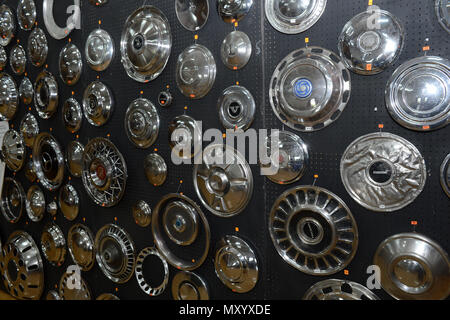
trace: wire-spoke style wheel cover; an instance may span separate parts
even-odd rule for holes
[[[6,47],[11,41],[15,33],[16,29],[16,24],[13,12],[12,11],[7,5],[4,4],[0,6],[0,45],[4,47]]]
[[[323,188],[312,186],[300,186],[291,189],[282,194],[276,201],[270,213],[269,222],[269,230],[274,245],[277,251],[286,262],[295,268],[307,274],[314,275],[332,275],[342,270],[352,261],[358,246],[358,231],[356,222],[349,208],[338,196]]]
[[[87,284],[84,279],[80,275],[76,275],[73,273],[69,274],[67,271],[62,276],[59,283],[59,295],[62,300],[72,301],[71,300],[79,301],[84,300],[91,300],[92,298],[90,290]],[[75,282],[80,286],[74,286],[73,284]]]
[[[123,29],[121,39],[121,49],[122,63],[129,77],[139,82],[145,83],[153,80],[161,74],[166,66],[171,52],[172,42],[172,37],[169,22],[165,15],[156,7],[149,5],[145,5],[138,9],[128,17]]]
[[[28,52],[28,56],[33,66],[38,67],[43,66],[47,58],[48,50],[48,42],[45,34],[43,30],[37,27],[35,27],[29,36],[27,48]]]
[[[117,205],[121,199],[125,191],[127,176],[127,168],[125,160],[120,152],[110,140],[103,138],[94,138],[85,146],[82,161],[83,167],[82,176],[82,180],[88,194],[95,203],[103,207],[111,207]]]
[[[108,32],[102,29],[96,29],[91,32],[86,41],[85,48],[85,55],[87,62],[91,69],[98,71],[102,71],[106,70],[109,66],[114,57],[115,52],[114,43],[113,39]]]
[[[331,51],[318,47],[309,47],[293,51],[279,63],[274,72],[270,83],[269,98],[272,108],[277,117],[286,125],[295,130],[308,132],[323,129],[338,119],[344,110],[350,98],[351,86],[351,80],[349,72],[339,57]]]
[[[63,233],[59,226],[52,222],[46,224],[43,230],[41,237],[41,250],[44,256],[50,264],[56,267],[61,267],[65,260],[67,251],[66,248],[66,241]]]
[[[4,72],[0,74],[0,115],[3,119],[12,120],[14,117],[18,108],[19,102],[19,94],[15,79],[8,74]]]
[[[26,147],[23,136],[13,129],[9,129],[4,135],[3,137],[1,150],[2,156],[6,165],[11,171],[16,172],[20,171],[23,167],[25,162],[26,156]]]
[[[57,110],[59,98],[58,89],[58,84],[55,78],[51,73],[44,69],[38,76],[35,81],[34,88],[35,95],[34,96],[34,104],[39,116],[43,119],[50,119]]]
[[[43,219],[46,211],[46,203],[45,196],[41,188],[36,185],[32,185],[28,190],[26,200],[26,208],[27,214],[30,220],[34,222],[38,222]]]
[[[44,275],[43,264],[39,250],[31,236],[27,233],[23,231],[16,231],[10,235],[9,239],[2,248],[0,256],[0,270],[5,289],[15,298],[23,300],[39,300],[43,292],[44,286]]]
[[[440,168],[440,177],[441,185],[444,191],[450,199],[450,153],[449,153],[444,160]]]
[[[82,60],[82,56],[80,51],[77,46],[72,43],[68,43],[61,51],[59,57],[59,68],[60,76],[64,83],[69,86],[72,86],[76,84],[80,78],[82,71],[83,64]]]
[[[438,21],[445,30],[449,33],[450,33],[450,0],[435,0],[435,9],[438,20]]]
[[[351,143],[342,156],[340,168],[342,181],[347,191],[354,200],[367,209],[378,212],[393,212],[403,208],[414,201],[424,189],[427,173],[424,159],[416,147],[408,141],[401,137],[388,133],[377,132],[363,136]]]
[[[69,230],[67,238],[67,244],[70,255],[75,263],[85,272],[91,270],[95,263],[95,252],[96,254],[95,246],[95,242],[94,237],[90,229],[86,226],[82,224],[74,224]]]
[[[265,14],[271,26],[280,32],[288,34],[295,34],[303,32],[311,28],[320,18],[326,9],[327,0],[310,0],[306,1],[298,0],[265,0]]]
[[[303,300],[379,300],[379,298],[367,288],[360,284],[355,282],[335,279],[328,279],[319,282],[310,287],[303,297]]]
[[[244,211],[251,199],[253,192],[253,175],[251,169],[244,156],[236,150],[227,145],[221,144],[213,144],[205,148],[203,152],[203,159],[202,164],[195,165],[193,172],[194,187],[199,198],[204,206],[212,213],[221,217],[232,217]]]
[[[136,260],[135,273],[137,281],[141,290],[150,296],[157,296],[163,293],[168,283],[169,279],[169,268],[167,263],[165,259],[159,252],[156,248],[148,247],[140,252]],[[156,287],[151,287],[147,282],[145,278],[144,271],[144,260],[149,256],[153,256],[159,259],[163,266],[164,271],[164,275],[162,283]]]
[[[125,283],[133,276],[135,265],[135,248],[134,243],[130,235],[122,228],[114,224],[108,224],[103,227],[97,232],[95,240],[96,256],[96,260],[99,267],[107,278],[116,283]]]
[[[435,56],[426,56],[412,59],[401,65],[392,75],[387,85],[385,96],[387,109],[394,120],[404,127],[417,131],[428,131],[438,129],[446,126],[450,121],[450,60]]]
[[[380,244],[374,256],[373,264],[380,267],[381,286],[384,290],[393,297],[400,300],[442,300],[447,298],[450,293],[450,264],[447,252],[436,242],[424,235],[416,233],[403,233],[389,237]]]
[[[22,215],[23,211],[25,207],[25,194],[22,185],[17,181],[13,179],[9,178],[5,178],[3,184],[1,196],[1,210],[4,217],[7,221],[13,224],[18,222]]]
[[[36,11],[36,6],[34,2],[34,0],[20,0],[18,4],[17,11],[17,15],[18,23],[21,29],[23,30],[30,31],[33,27],[35,23],[37,14]]]
[[[192,301],[209,300],[209,290],[207,285],[204,279],[198,275],[192,272],[186,271],[179,271],[172,280],[171,290],[172,292],[172,296],[174,300],[188,300]]]
[[[175,0],[175,9],[178,20],[182,26],[186,29],[190,31],[196,31],[201,29],[207,22],[209,15],[209,0]]]

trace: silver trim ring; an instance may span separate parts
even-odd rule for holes
[[[169,270],[168,265],[166,261],[156,248],[148,247],[140,252],[136,260],[135,273],[137,281],[140,287],[147,295],[152,296],[157,296],[163,293],[168,284],[169,278]],[[160,260],[163,265],[164,271],[164,277],[163,281],[159,286],[155,287],[151,287],[146,281],[143,274],[143,264],[145,259],[151,255],[156,256]]]

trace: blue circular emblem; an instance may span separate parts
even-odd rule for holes
[[[312,92],[313,87],[311,81],[307,79],[303,78],[302,79],[298,79],[295,83],[294,88],[294,94],[299,98],[306,98],[310,96]]]

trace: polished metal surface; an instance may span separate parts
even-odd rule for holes
[[[158,104],[162,107],[167,108],[171,106],[173,101],[173,97],[171,93],[167,90],[167,91],[161,91],[158,97]]]
[[[17,44],[11,49],[10,54],[10,58],[9,60],[12,71],[17,75],[22,75],[25,71],[27,59],[26,57],[26,53],[22,46],[18,44]]]
[[[109,293],[104,293],[102,294],[95,299],[97,300],[120,300],[117,296]]]
[[[441,165],[440,170],[440,179],[441,185],[444,191],[450,199],[450,153],[449,153],[444,160]]]
[[[26,148],[23,136],[13,129],[9,129],[3,136],[1,151],[1,156],[9,170],[16,172],[20,171],[23,167],[25,162],[26,156]]]
[[[19,0],[17,8],[17,15],[18,23],[21,29],[23,30],[30,31],[33,27],[35,23],[37,14],[36,11],[36,6],[34,0]]]
[[[172,296],[174,300],[185,300],[194,301],[205,300],[209,300],[209,290],[205,280],[198,275],[192,272],[186,271],[180,271],[173,277],[171,286]]]
[[[228,34],[222,43],[221,48],[221,57],[222,61],[229,69],[234,70],[238,70],[244,68],[250,60],[252,52],[252,45],[250,39],[246,33],[239,31],[233,31]]]
[[[1,200],[1,211],[4,217],[8,222],[13,224],[17,223],[20,219],[24,210],[25,206],[25,194],[22,186],[20,182],[10,178],[4,178],[0,202]]]
[[[3,4],[0,7],[0,45],[4,47],[5,47],[10,43],[12,38],[14,37],[16,29],[16,24],[13,12],[12,11],[7,5]]]
[[[45,34],[43,30],[37,27],[35,27],[29,36],[27,48],[28,52],[28,56],[33,66],[38,67],[43,66],[47,58],[48,50],[48,42]]]
[[[151,221],[152,212],[151,208],[145,201],[141,200],[139,200],[132,208],[132,214],[136,224],[142,227],[146,227],[150,225]]]
[[[34,169],[34,165],[32,159],[31,159],[29,160],[28,160],[26,165],[25,166],[25,172],[24,174],[26,178],[27,178],[29,182],[33,183],[37,180],[37,176]]]
[[[300,180],[303,176],[309,163],[309,153],[308,148],[304,141],[297,135],[288,131],[279,131],[278,135],[278,139],[271,135],[266,138],[265,142],[266,154],[269,158],[270,162],[266,164],[260,163],[261,170],[268,179],[275,183],[282,185],[292,184]]]
[[[286,125],[295,130],[307,132],[316,131],[326,127],[338,119],[344,110],[350,98],[351,86],[350,73],[337,55],[325,49],[318,47],[309,47],[293,51],[279,63],[274,72],[270,83],[269,98],[272,108],[277,117]]]
[[[137,81],[145,83],[153,80],[159,76],[163,71],[168,61],[171,52],[172,42],[172,37],[169,22],[164,13],[154,6],[148,5],[144,5],[138,9],[128,17],[123,29],[120,43],[121,49],[122,63],[129,77]]]
[[[151,247],[147,247],[142,250],[139,254],[136,261],[135,272],[136,278],[140,288],[145,293],[150,296],[157,296],[163,293],[168,283],[169,279],[169,270],[168,265],[166,261],[156,248]],[[154,287],[148,284],[146,280],[149,276],[144,275],[144,262],[148,256],[153,256],[159,259],[163,267],[164,275],[162,283]]]
[[[374,11],[369,8],[367,11],[360,13],[347,22],[340,35],[338,47],[341,58],[347,67],[354,72],[363,75],[372,75],[380,73],[390,66],[397,60],[403,49],[405,40],[405,31],[400,21],[388,11],[377,9]]]
[[[51,135],[49,133],[43,132],[36,137],[32,150],[32,158],[34,166],[34,169],[41,185],[46,189],[50,191],[55,191],[60,187],[63,181],[65,172],[64,161],[64,156],[60,146],[56,139]]]
[[[8,56],[7,56],[5,48],[2,46],[0,46],[0,71],[4,70],[7,64]]]
[[[135,265],[135,247],[132,239],[128,233],[125,230],[114,224],[109,224],[102,227],[97,233],[95,238],[96,260],[99,267],[107,278],[116,283],[125,283],[132,277]]]
[[[35,81],[34,88],[34,104],[39,116],[43,119],[50,119],[57,110],[58,106],[58,84],[56,80],[52,74],[46,70],[43,70],[37,77]]]
[[[26,211],[28,216],[31,221],[36,222],[40,222],[44,217],[46,210],[46,202],[44,193],[40,187],[36,185],[32,185],[28,190],[25,203],[26,205]]]
[[[104,125],[109,119],[113,111],[114,106],[114,102],[113,98],[112,93],[108,87],[103,83],[99,81],[94,81],[85,89],[82,102],[84,114],[86,118],[91,125],[99,127]]]
[[[202,133],[201,128],[196,120],[189,116],[185,115],[181,115],[174,118],[169,124],[169,145],[172,150],[172,153],[181,159],[190,159],[200,152],[200,150],[197,150],[198,146],[202,144]]]
[[[388,133],[379,132],[362,136],[351,143],[342,156],[340,168],[342,181],[347,191],[354,200],[362,206],[370,210],[380,212],[391,212],[399,210],[405,207],[416,199],[424,188],[427,175],[426,167],[424,159],[416,147],[408,141],[401,137]]]
[[[435,9],[438,20],[438,21],[444,29],[445,30],[449,33],[450,33],[450,1],[448,0],[435,0]]]
[[[320,18],[325,11],[327,0],[265,0],[265,11],[266,17],[273,28],[280,32],[288,34],[297,34],[305,31],[312,27]]]
[[[59,295],[63,300],[74,301],[90,300],[92,299],[90,290],[87,284],[84,279],[80,275],[76,275],[73,273],[64,272],[60,280],[59,285]],[[75,287],[74,282],[78,284]]]
[[[168,194],[160,200],[153,212],[151,225],[154,241],[160,253],[162,254],[169,264],[180,270],[186,270],[191,271],[201,266],[208,255],[210,243],[210,230],[208,221],[198,205],[193,201],[185,196],[180,194]],[[198,218],[198,235],[194,243],[189,246],[185,245],[178,245],[168,238],[164,230],[163,219],[168,207],[173,206],[173,202],[181,203],[195,212]],[[180,230],[180,233],[183,234],[185,223],[181,219],[173,221],[175,230]]]
[[[239,21],[243,19],[249,12],[253,4],[253,0],[217,0],[217,9],[220,16],[224,22],[230,23],[234,23]]]
[[[59,206],[65,218],[70,221],[74,221],[77,217],[80,209],[80,198],[77,191],[74,186],[70,184],[66,184],[60,189],[59,194],[58,200],[59,202]]]
[[[159,154],[154,153],[147,155],[144,161],[144,169],[147,179],[153,186],[158,187],[164,184],[167,178],[168,168],[166,163],[164,159]]]
[[[175,9],[178,20],[182,26],[186,29],[190,31],[196,31],[201,29],[207,22],[209,15],[209,0],[175,0]]]
[[[65,260],[66,254],[66,241],[63,233],[59,226],[52,222],[46,224],[42,232],[41,239],[41,250],[44,256],[52,266],[58,267],[62,266]]]
[[[448,255],[440,245],[431,239],[424,235],[416,233],[404,233],[391,236],[382,242],[379,246],[374,256],[374,264],[380,267],[381,276],[381,285],[384,290],[393,297],[400,300],[442,300],[447,298],[450,293],[450,264]]]
[[[214,57],[209,49],[202,45],[198,44],[194,44],[186,48],[178,57],[176,69],[176,81],[179,89],[185,96],[191,99],[200,99],[207,95],[213,86],[216,78],[216,65]]]
[[[188,246],[194,243],[197,239],[199,228],[199,218],[195,208],[189,204],[182,201],[173,201],[166,206],[162,214],[162,224],[166,235],[171,241],[180,246]]]
[[[232,217],[240,213],[246,208],[250,201],[253,193],[253,175],[251,169],[244,156],[230,146],[222,144],[212,144],[204,149],[202,164],[195,164],[193,173],[194,186],[197,194],[203,205],[212,213],[217,216],[224,217]]]
[[[80,142],[76,141],[71,141],[73,142],[70,142],[66,149],[65,160],[70,174],[75,177],[80,178],[82,174],[83,166],[82,160],[84,151],[84,147]]]
[[[79,6],[79,1],[73,0],[73,13],[67,20],[66,26],[62,27],[62,28],[55,23],[53,12],[53,4],[55,0],[43,0],[43,7],[42,7],[44,23],[46,27],[47,31],[54,39],[59,40],[66,38],[72,31],[74,29],[80,24],[79,20],[81,19],[81,10]]]
[[[0,115],[5,118],[9,120],[13,119],[15,115],[18,108],[19,102],[19,95],[17,86],[15,80],[7,73],[4,72],[0,74]]]
[[[242,86],[234,85],[225,89],[220,96],[218,100],[219,118],[222,125],[225,129],[246,130],[251,126],[255,117],[256,104],[253,96],[249,90]]]
[[[87,62],[91,69],[98,71],[102,71],[106,70],[109,66],[114,57],[115,51],[114,42],[112,38],[108,32],[102,29],[98,28],[92,31],[89,35],[86,41],[85,48],[85,55]]]
[[[26,105],[32,104],[34,93],[33,85],[28,77],[24,77],[21,82],[19,88],[19,96],[21,101]]]
[[[92,269],[95,263],[95,246],[94,237],[90,229],[86,225],[80,224],[75,224],[71,226],[68,232],[67,240],[67,244],[70,255],[72,259],[81,269],[81,270],[86,272]]]
[[[48,213],[53,217],[55,217],[58,211],[58,206],[56,202],[57,201],[51,201],[53,202],[48,203],[46,208],[47,212]]]
[[[303,300],[332,300],[330,301],[339,300],[379,300],[379,298],[367,288],[360,284],[355,282],[335,279],[328,279],[319,282],[310,287],[303,297]]]
[[[46,300],[53,301],[58,301],[63,299],[59,296],[59,293],[54,290],[51,290],[47,293],[45,301]]]
[[[148,148],[156,142],[159,133],[160,119],[155,106],[152,102],[144,98],[138,98],[129,105],[126,112],[124,122],[125,130],[129,139],[136,147],[144,149]]]
[[[0,270],[5,288],[9,294],[18,299],[25,300],[39,300],[42,294],[44,287],[44,273],[43,264],[39,250],[31,236],[24,231],[15,231],[10,235],[8,240],[4,245],[1,251],[0,258]]]
[[[63,105],[62,114],[64,125],[67,131],[73,134],[79,131],[82,125],[83,115],[81,106],[75,98],[70,98],[65,101]]]
[[[358,245],[358,230],[356,222],[349,208],[340,198],[328,190],[314,186],[298,186],[287,191],[278,198],[272,207],[269,218],[269,228],[271,239],[279,255],[291,266],[309,275],[331,275],[343,270],[352,260],[355,255]]]
[[[428,131],[438,129],[443,127],[450,123],[450,60],[435,56],[425,56],[412,59],[401,65],[392,75],[387,85],[386,92],[386,105],[389,112],[393,119],[406,128],[417,131]]]
[[[33,114],[29,112],[25,116],[22,120],[20,124],[20,131],[23,137],[25,145],[28,147],[32,148],[36,137],[39,133],[40,131],[38,122],[36,118]]]
[[[64,83],[69,86],[73,86],[78,82],[82,72],[83,65],[81,52],[79,50],[77,46],[70,42],[65,46],[62,49],[59,56],[59,70],[60,76]]]
[[[258,280],[259,270],[257,257],[251,246],[244,240],[236,236],[227,235],[220,240],[217,246],[214,262],[215,270],[216,274],[221,281],[225,285],[234,292],[239,293],[245,293],[251,291],[255,286]]]
[[[92,200],[98,205],[104,207],[111,207],[117,205],[120,201],[125,191],[127,176],[127,168],[124,157],[116,147],[110,140],[103,138],[94,138],[88,142],[84,149],[82,160],[82,179],[85,189]]]

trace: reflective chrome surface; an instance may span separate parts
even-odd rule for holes
[[[252,52],[252,45],[250,39],[246,33],[239,31],[233,31],[227,35],[222,43],[221,48],[221,58],[223,62],[229,69],[233,70],[237,70],[241,69],[246,66],[250,59]]]
[[[152,211],[150,207],[145,201],[141,200],[139,200],[132,208],[132,214],[136,224],[142,227],[146,227],[150,225],[151,221]]]
[[[303,32],[310,28],[319,20],[326,8],[327,0],[265,0],[265,13],[268,20],[273,27],[280,32],[288,34],[295,34]]]
[[[201,29],[206,23],[208,19],[209,15],[209,0],[175,0],[175,9],[178,20],[182,26],[186,29],[190,31],[196,31]]]
[[[72,221],[76,219],[78,215],[80,207],[80,199],[77,190],[71,184],[67,184],[60,189],[58,201],[59,201],[59,206],[64,216],[67,220]]]
[[[16,172],[20,171],[23,167],[25,162],[26,156],[26,147],[22,135],[13,129],[9,129],[4,135],[3,137],[1,150],[2,156],[6,165],[11,171]]]
[[[55,290],[51,290],[47,293],[45,301],[46,300],[51,301],[58,301],[63,299],[59,296],[59,294]]]
[[[182,201],[173,201],[166,206],[162,214],[162,224],[166,235],[171,241],[180,246],[188,246],[194,243],[197,239],[199,227],[199,218],[195,208],[192,206]]]
[[[247,15],[251,8],[253,4],[253,0],[217,0],[217,9],[219,14],[223,21],[229,23],[233,23],[239,21]]]
[[[390,212],[400,210],[415,200],[422,191],[425,185],[427,173],[424,159],[416,147],[401,137],[388,133],[379,132],[360,137],[350,144],[342,156],[340,168],[342,181],[347,191],[354,200],[367,209],[379,212]]]
[[[43,6],[42,8],[44,21],[47,31],[54,39],[59,40],[66,38],[71,32],[74,29],[82,23],[79,21],[81,18],[81,10],[79,6],[79,2],[77,0],[73,0],[72,14],[67,20],[66,26],[62,27],[62,28],[55,23],[53,12],[53,6],[54,0],[43,0]]]
[[[367,11],[361,13],[352,18],[344,27],[339,38],[339,43],[338,47],[340,55],[347,67],[354,72],[359,74],[368,75],[378,74],[393,64],[398,58],[404,46],[405,36],[405,32],[403,26],[399,20],[389,12],[378,8],[374,11],[369,8]]]
[[[34,93],[33,85],[28,77],[24,77],[21,82],[19,88],[19,96],[22,102],[26,105],[32,104]]]
[[[58,206],[56,202],[57,201],[53,201],[49,203],[48,203],[46,208],[47,212],[48,213],[53,217],[55,217],[58,212]]]
[[[172,37],[169,22],[165,15],[156,7],[149,5],[144,5],[138,9],[128,17],[123,29],[121,39],[121,47],[122,63],[128,75],[133,79],[140,82],[146,82],[151,81],[158,77],[163,71],[168,61],[170,55],[172,44]]]
[[[24,210],[25,206],[25,195],[24,191],[20,182],[10,178],[4,178],[0,202],[1,200],[1,210],[4,217],[8,222],[13,224],[17,223],[20,219]]]
[[[33,27],[35,23],[37,14],[36,11],[36,6],[34,2],[34,0],[19,0],[17,10],[17,15],[18,23],[21,29],[23,30],[30,31]]]
[[[244,156],[236,150],[229,146],[221,144],[212,144],[205,148],[203,152],[203,162],[194,166],[193,175],[195,189],[198,196],[203,205],[212,213],[221,217],[232,217],[242,212],[247,206],[251,199],[253,192],[253,177],[251,169]]]
[[[91,293],[89,288],[87,284],[83,278],[79,274],[78,276],[73,273],[69,273],[66,271],[62,276],[59,283],[59,294],[62,300],[74,300],[78,301],[83,300],[91,300]],[[74,284],[74,277],[76,278],[75,283],[79,284],[76,287]]]
[[[222,238],[217,245],[214,262],[215,270],[216,274],[221,281],[225,285],[234,292],[239,293],[244,293],[248,292],[254,288],[258,280],[258,276],[259,272],[258,267],[258,260],[256,254],[249,244],[242,239],[235,236],[228,235]]]
[[[70,142],[66,149],[65,159],[70,174],[73,176],[78,178],[81,177],[83,168],[82,167],[83,165],[82,160],[84,151],[84,147],[80,142],[76,141],[71,141],[73,142]]]
[[[37,176],[34,169],[34,165],[32,159],[28,160],[26,165],[25,168],[25,172],[24,174],[28,181],[32,183],[36,181],[37,180]]]
[[[169,270],[168,265],[164,257],[160,254],[156,248],[148,247],[142,250],[139,254],[136,261],[135,273],[137,281],[141,290],[145,292],[148,296],[157,296],[163,293],[168,283],[169,279]],[[144,260],[149,256],[153,256],[159,259],[163,267],[164,275],[162,283],[157,286],[153,287],[149,285],[146,279],[150,275],[144,276]]]
[[[108,224],[103,227],[97,232],[95,240],[96,256],[96,260],[99,267],[107,278],[116,283],[125,283],[132,277],[135,265],[135,247],[131,237],[125,230],[114,224]]]
[[[222,124],[225,129],[232,129],[236,130],[240,129],[245,131],[252,125],[255,115],[256,105],[253,96],[247,88],[236,85],[234,85],[224,90],[218,100],[219,118]]]
[[[207,95],[213,86],[216,78],[216,65],[214,57],[209,49],[202,45],[194,44],[185,49],[178,57],[176,71],[176,81],[179,89],[185,96],[191,99],[200,99]]]
[[[108,32],[99,28],[92,31],[89,35],[86,41],[85,48],[85,55],[87,62],[91,69],[98,71],[102,71],[106,70],[109,66],[114,56],[115,52],[113,39]]]
[[[186,271],[180,271],[173,277],[171,286],[172,296],[174,300],[188,300],[192,301],[203,300],[209,300],[209,290],[205,280],[198,275],[192,272]]]
[[[13,119],[16,113],[18,107],[19,101],[19,95],[16,83],[14,79],[8,74],[4,72],[0,74],[0,115],[4,118],[9,120]]]
[[[59,226],[52,222],[45,225],[41,237],[41,250],[44,256],[53,266],[58,267],[62,266],[65,260],[66,254],[66,241],[63,233]]]
[[[30,220],[34,222],[38,222],[43,219],[46,211],[46,203],[45,196],[41,188],[36,185],[32,185],[28,190],[26,200],[26,208],[27,214]]]
[[[0,71],[1,71],[6,67],[7,63],[8,57],[6,53],[5,48],[2,46],[0,46]]]
[[[39,300],[42,294],[44,287],[44,273],[43,264],[39,250],[31,236],[27,233],[23,231],[15,231],[10,235],[8,240],[2,248],[0,256],[0,270],[5,288],[9,294],[18,299],[25,300]]]
[[[328,279],[319,282],[310,287],[303,297],[303,300],[364,300],[379,300],[379,298],[367,288],[360,284],[355,282],[333,279]]]
[[[90,229],[86,225],[80,224],[73,224],[69,230],[67,238],[67,243],[68,249],[73,261],[85,272],[91,270],[95,263],[95,248],[94,237]]]
[[[434,56],[425,56],[410,60],[400,66],[392,75],[387,85],[386,92],[386,103],[388,111],[395,121],[406,128],[417,131],[426,131],[438,129],[443,127],[450,123],[450,60]]]
[[[28,51],[28,55],[29,59],[33,65],[33,66],[38,67],[42,66],[45,62],[47,57],[48,51],[48,44],[46,36],[43,30],[37,27],[35,27],[29,36],[28,41],[27,49]]]
[[[71,133],[75,133],[79,131],[82,125],[83,115],[81,106],[78,101],[73,98],[69,98],[64,102],[62,111],[62,115],[64,124],[67,131]]]
[[[201,128],[196,121],[196,120],[189,116],[185,115],[181,115],[176,117],[170,122],[169,127],[169,144],[171,148],[173,153],[181,159],[190,159],[194,157],[200,150],[196,150],[195,146],[201,145],[202,137],[202,133]]]
[[[200,208],[195,202],[183,195],[179,194],[168,194],[161,199],[154,210],[151,224],[153,237],[156,245],[161,254],[163,255],[169,264],[180,270],[193,270],[202,265],[208,255],[210,243],[210,230],[208,221]],[[194,243],[188,246],[184,245],[177,245],[169,239],[164,231],[163,216],[169,206],[172,206],[174,202],[181,203],[195,211],[198,217],[198,235]],[[174,228],[180,230],[182,234],[184,225],[182,220],[174,220]]]
[[[88,194],[93,201],[100,206],[105,207],[111,207],[117,205],[120,201],[124,193],[127,179],[127,168],[125,160],[120,152],[110,140],[103,138],[94,138],[88,142],[84,149],[82,160],[82,180],[85,188]]]
[[[77,46],[70,42],[70,43],[63,47],[60,53],[59,58],[59,68],[60,76],[63,81],[66,85],[72,86],[76,84],[81,76],[83,64],[82,60],[82,56]]]
[[[396,299],[405,300],[433,300],[446,299],[450,293],[450,264],[448,256],[444,249],[436,242],[424,235],[416,233],[403,233],[389,237],[380,244],[374,256],[374,264],[380,267],[381,275],[381,285],[386,292]]]
[[[4,4],[0,6],[0,45],[5,47],[6,46],[11,42],[11,40],[15,34],[16,28],[15,20],[14,15],[12,11],[7,5]]]
[[[39,116],[43,119],[50,119],[57,110],[58,106],[58,85],[56,80],[52,74],[46,70],[43,70],[38,76],[35,81],[34,88],[35,95],[34,96],[34,104]]]
[[[27,60],[25,51],[21,45],[17,44],[11,49],[10,54],[10,66],[13,71],[16,75],[21,75],[25,72],[26,64]]]
[[[90,124],[98,127],[104,125],[109,119],[113,111],[114,103],[113,97],[111,92],[109,88],[103,83],[99,81],[94,81],[85,89],[82,102],[84,114]]]
[[[449,33],[450,33],[450,1],[448,0],[435,0],[435,9],[438,20],[438,21],[445,30]]]
[[[171,105],[173,101],[173,97],[171,93],[168,91],[161,91],[158,97],[158,104],[162,107],[167,108]]]
[[[32,150],[32,157],[35,171],[41,185],[46,189],[50,191],[54,191],[60,187],[63,181],[65,172],[64,161],[64,157],[60,145],[54,137],[48,133],[45,132],[38,135],[35,140]]]
[[[273,244],[281,257],[289,264],[295,268],[307,274],[314,275],[332,275],[342,270],[352,261],[358,246],[358,231],[356,222],[349,208],[338,196],[323,188],[312,186],[298,186],[287,191],[278,198],[272,207],[269,218],[269,229]]]
[[[22,134],[26,146],[32,148],[36,137],[39,133],[40,131],[38,122],[36,118],[33,114],[29,112],[25,116],[22,120],[20,126],[20,131]]]
[[[444,160],[440,168],[440,179],[441,185],[444,191],[450,199],[450,153],[449,153]]]
[[[129,105],[125,115],[124,123],[126,132],[129,139],[136,147],[144,149],[148,148],[155,143],[158,137],[160,122],[158,113],[153,103],[147,99],[143,98],[138,98]]]
[[[164,159],[160,155],[153,153],[147,156],[144,161],[144,169],[147,179],[153,186],[157,187],[163,185],[166,180],[168,170],[167,165]]]
[[[295,183],[303,177],[309,163],[309,153],[308,148],[304,141],[297,135],[288,131],[280,131],[277,139],[273,136],[268,136],[265,142],[266,154],[269,158],[271,162],[264,164],[260,162],[260,166],[262,171],[267,178],[273,182],[283,185]]]
[[[293,51],[279,63],[272,76],[269,93],[269,99],[274,112],[284,124],[295,130],[308,132],[323,129],[338,119],[344,110],[350,98],[351,86],[350,74],[338,56],[328,50],[317,47],[309,47]]]

